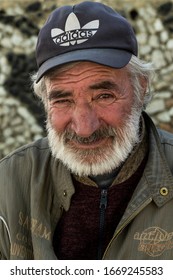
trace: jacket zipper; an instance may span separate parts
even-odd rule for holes
[[[119,229],[110,241],[103,255],[103,258],[101,259],[105,259],[106,254],[112,243],[118,236],[122,231],[134,218],[136,216],[152,201],[152,198],[150,198],[144,202],[138,210],[139,211],[137,211],[131,215]]]
[[[108,194],[107,188],[102,188],[101,191],[100,203],[99,207],[100,209],[99,218],[100,216],[99,223],[99,235],[98,250],[98,254],[97,258],[98,260],[102,259],[103,243],[104,238],[105,224],[105,216],[107,205],[107,192]]]

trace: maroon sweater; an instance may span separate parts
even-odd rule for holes
[[[69,211],[63,213],[63,215],[55,231],[53,243],[55,253],[58,259],[75,260],[86,260],[97,259],[99,236],[100,211],[99,207],[100,203],[101,190],[102,189],[82,184],[74,179],[74,184],[76,192],[72,198],[71,205]],[[145,157],[141,164],[133,175],[126,181],[116,185],[111,186],[108,190],[107,202],[107,206],[105,214],[105,226],[102,250],[104,252],[113,235],[116,228],[141,177],[148,157]]]

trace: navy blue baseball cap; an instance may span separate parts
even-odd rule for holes
[[[128,21],[121,15],[111,8],[103,4],[96,2],[91,2],[87,1],[73,6],[63,6],[54,10],[50,15],[46,22],[39,32],[36,50],[36,57],[38,68],[37,82],[50,70],[54,68],[70,62],[83,61],[88,61],[116,68],[121,68],[128,64],[132,55],[137,56],[138,49],[136,37],[132,27]]]

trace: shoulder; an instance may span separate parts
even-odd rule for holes
[[[152,149],[156,147],[154,146],[157,146],[157,149],[160,154],[160,155],[163,159],[165,156],[165,163],[167,162],[173,174],[173,134],[167,131],[156,128],[156,127],[150,117],[144,112],[143,114],[146,126],[149,132],[150,143],[152,143],[150,148]]]
[[[24,155],[28,152],[31,153],[36,151],[40,152],[39,151],[49,150],[48,143],[48,142],[47,138],[42,138],[36,141],[25,145],[15,150],[8,155],[2,159],[0,160],[0,164],[5,161],[9,160],[11,158]]]
[[[170,168],[173,174],[173,134],[166,131],[165,131],[158,129],[158,132],[162,148],[167,162]]]
[[[29,197],[31,194],[31,190],[43,185],[46,180],[46,176],[48,177],[49,170],[48,168],[50,164],[51,158],[51,154],[49,148],[47,139],[44,138],[24,146],[16,150],[4,158],[0,162],[0,194],[1,192],[0,201],[0,213],[8,212],[8,208],[12,209],[9,205],[20,205],[23,203],[27,204],[29,201]],[[43,172],[46,170],[48,172]],[[3,215],[6,216],[6,214]]]
[[[162,145],[168,145],[173,146],[173,133],[168,132],[160,129],[158,129],[158,131],[160,139]]]
[[[2,159],[0,161],[0,170],[4,165],[9,164],[10,164],[16,161],[22,161],[28,159],[32,159],[33,157],[35,161],[39,155],[40,154],[50,154],[47,138],[42,138],[38,140],[29,144],[23,146],[19,148],[12,152],[8,155]]]
[[[48,144],[47,138],[43,138],[41,139],[19,148],[2,159],[1,158],[0,165],[0,191],[2,187],[4,191],[12,186],[16,186],[25,185],[27,188],[27,183],[31,180],[31,176],[36,177],[36,173],[39,176],[43,169],[49,164],[51,156],[50,150]]]
[[[154,136],[156,141],[159,139],[159,141],[162,145],[162,146],[166,145],[170,145],[172,148],[173,144],[173,133],[171,133],[167,131],[157,128],[153,122],[151,118],[146,112],[143,112],[143,116],[144,118],[145,124],[149,132]]]

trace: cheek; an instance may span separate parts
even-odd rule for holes
[[[68,124],[70,121],[69,117],[67,113],[60,114],[60,113],[56,111],[57,110],[53,108],[51,109],[50,110],[48,114],[48,118],[51,124],[55,130],[59,132],[63,132],[66,128]]]
[[[121,105],[117,103],[117,104],[108,109],[104,111],[104,114],[102,111],[102,119],[104,122],[105,123],[115,128],[123,126],[131,111],[131,106],[128,105],[124,106]]]

